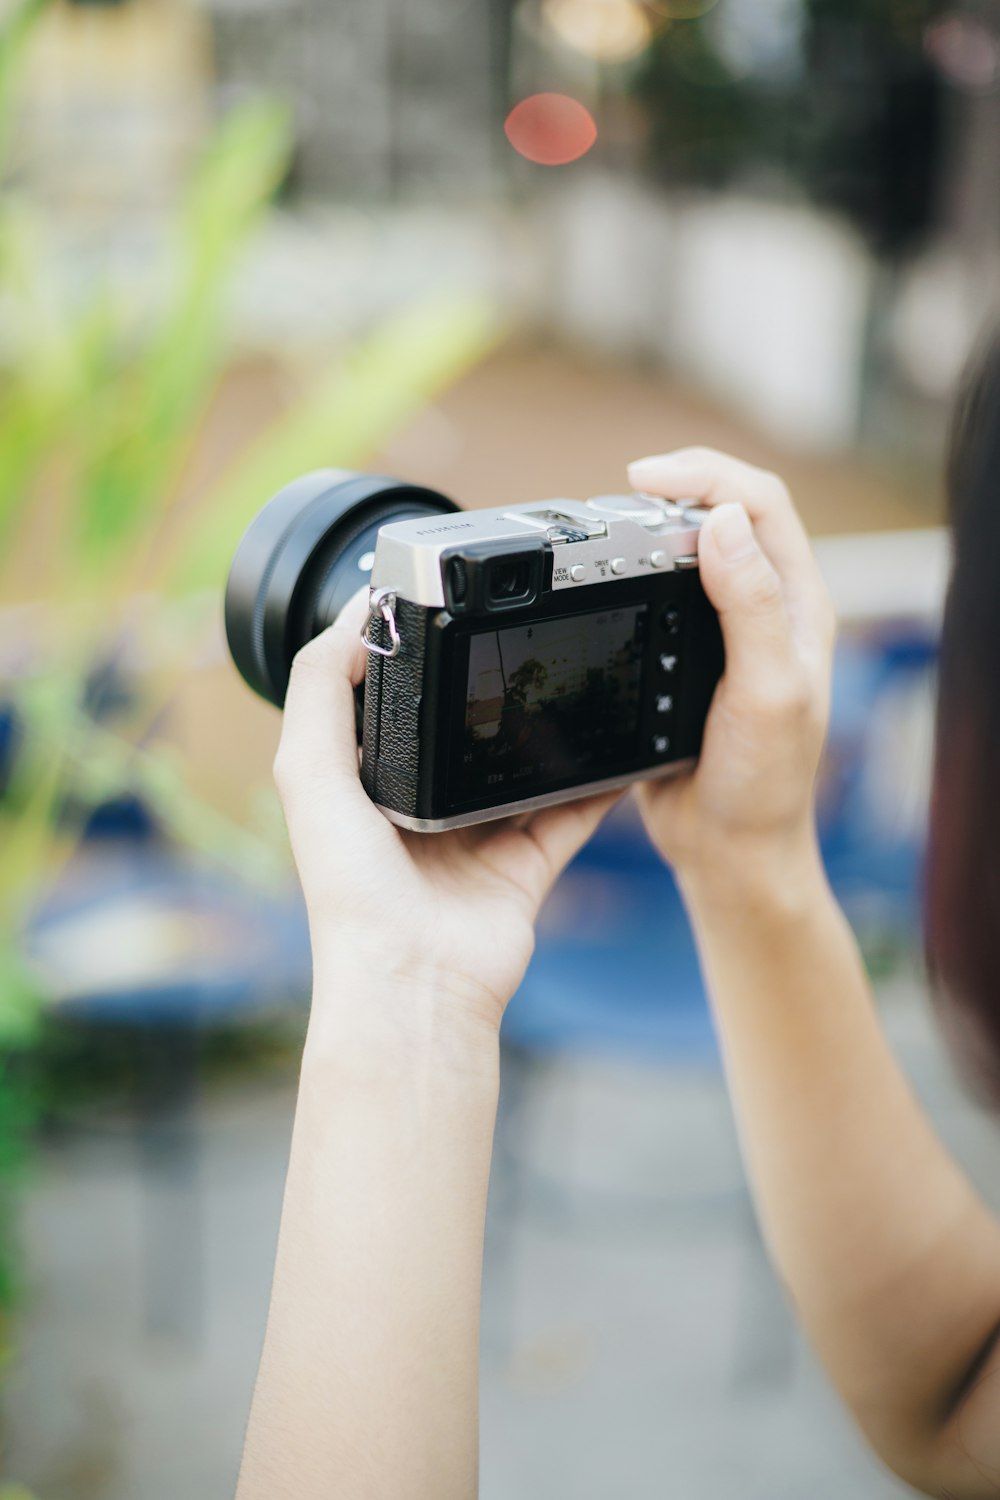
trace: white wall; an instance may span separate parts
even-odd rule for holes
[[[659,200],[611,177],[591,177],[559,195],[542,212],[548,261],[539,310],[562,331],[608,351],[649,353],[726,401],[783,442],[806,449],[837,449],[856,437],[873,266],[865,249],[843,225],[804,206],[775,205],[735,196]]]

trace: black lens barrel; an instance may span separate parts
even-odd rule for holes
[[[292,661],[299,648],[332,623],[347,600],[366,582],[380,527],[390,522],[456,511],[456,505],[438,492],[388,478],[335,470],[319,470],[296,479],[274,496],[251,523],[237,549],[229,575],[225,599],[225,627],[230,650],[238,670],[253,690],[279,707],[284,703]]]

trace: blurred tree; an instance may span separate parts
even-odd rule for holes
[[[523,706],[527,703],[529,693],[534,692],[536,697],[540,695],[548,678],[548,671],[537,659],[531,658],[522,663],[511,675],[507,687],[507,699]]]
[[[649,113],[649,156],[652,173],[666,182],[709,187],[766,179],[846,213],[884,254],[904,251],[930,227],[935,213],[943,131],[942,83],[924,45],[928,26],[945,11],[945,0],[803,0],[801,7],[775,3],[762,7],[753,26],[747,24],[746,7],[721,0],[706,16],[674,23],[660,32],[636,73],[635,86]],[[769,7],[774,17],[769,30],[760,18]]]
[[[942,146],[942,82],[923,45],[928,25],[945,9],[939,0],[808,0],[806,89],[801,116],[803,128],[796,170],[804,186],[814,197],[850,215],[880,251],[891,256],[905,251],[933,226]]]
[[[713,39],[705,18],[676,22],[659,32],[636,69],[635,88],[646,109],[649,123],[648,166],[655,178],[672,186],[721,187],[765,162],[782,156],[775,111],[788,107],[785,93],[768,91],[763,99],[731,72]]]

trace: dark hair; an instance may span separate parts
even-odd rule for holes
[[[953,541],[953,566],[945,607],[940,656],[936,744],[926,887],[926,947],[942,1015],[954,1046],[974,1081],[994,1103],[1000,1102],[1000,336],[994,334],[977,354],[963,382],[955,408],[947,469],[947,482]]]

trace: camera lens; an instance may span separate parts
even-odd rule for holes
[[[304,476],[285,487],[263,508],[247,530],[235,554],[226,589],[225,622],[230,652],[242,676],[257,693],[280,707],[284,701],[293,658],[302,645],[325,629],[370,575],[378,531],[390,522],[455,512],[455,504],[439,493],[387,478],[326,469]]]
[[[494,563],[490,571],[489,584],[489,595],[491,602],[510,602],[526,596],[530,590],[531,575],[528,560],[523,558],[505,558]]]

